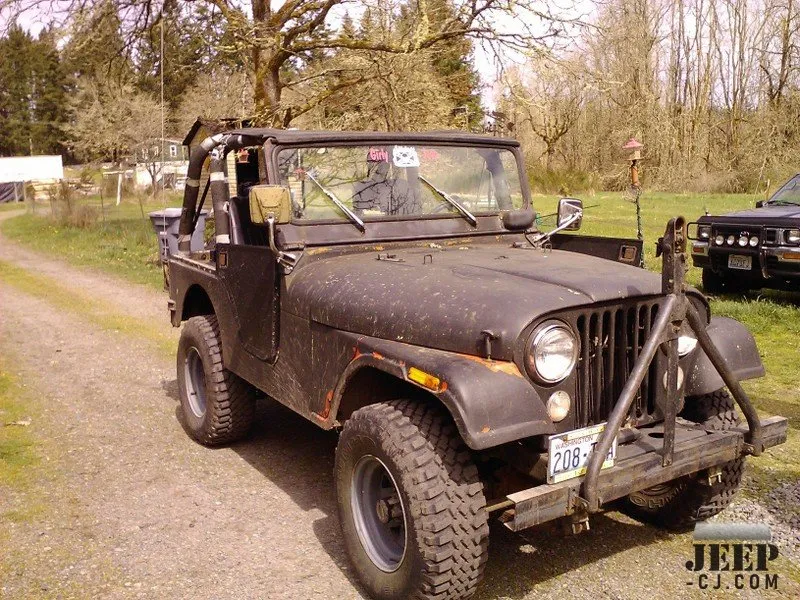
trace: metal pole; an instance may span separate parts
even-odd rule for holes
[[[160,33],[160,67],[161,121],[161,147],[160,151],[161,159],[161,189],[162,199],[165,203],[165,181],[164,162],[165,140],[165,116],[164,93],[164,19],[162,14]]]

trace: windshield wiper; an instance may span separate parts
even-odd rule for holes
[[[359,230],[363,233],[365,232],[365,226],[364,222],[337,197],[320,183],[315,176],[312,171],[306,171],[305,174],[313,183],[317,185],[322,192],[338,207]]]
[[[786,200],[773,200],[775,201],[770,201],[765,204],[772,205],[781,205],[800,206],[800,203],[790,201]]]
[[[446,192],[437,187],[430,181],[422,175],[418,175],[418,178],[432,190],[457,209],[460,214],[470,222],[473,227],[477,227],[477,220],[475,216],[459,202],[453,198]]]

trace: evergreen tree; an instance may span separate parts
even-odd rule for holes
[[[33,46],[34,55],[33,60],[31,146],[34,154],[65,154],[66,134],[64,130],[69,118],[68,97],[68,78],[56,45],[56,33],[51,27],[42,31]]]
[[[440,42],[432,47],[431,64],[440,81],[449,92],[450,101],[454,110],[458,109],[452,118],[452,125],[463,129],[466,123],[470,129],[480,126],[483,119],[483,112],[480,99],[480,84],[479,77],[473,63],[473,43],[469,38],[463,37]],[[431,29],[438,29],[456,16],[451,0],[427,0],[425,6],[425,16]],[[412,0],[409,4],[401,6],[400,28],[404,35],[410,36],[420,17],[420,5]]]
[[[163,22],[164,58],[164,98],[171,111],[178,110],[183,94],[193,85],[199,72],[211,73],[223,60],[217,49],[219,40],[225,34],[214,26],[208,7],[204,5],[182,4],[172,1],[165,3],[161,19],[150,28],[136,45],[133,53],[137,88],[155,97],[160,97],[161,75],[161,30]]]
[[[33,38],[15,23],[11,25],[5,38],[0,39],[0,155],[8,156],[15,155],[26,155],[31,153],[31,110],[33,83]]]

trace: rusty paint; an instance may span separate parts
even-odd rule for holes
[[[481,433],[488,433],[492,430],[491,429],[488,425],[482,426]]]
[[[376,360],[383,360],[386,358],[381,353],[377,352],[373,352],[372,355]]]
[[[329,247],[318,247],[314,248],[310,248],[304,251],[307,255],[319,255],[324,254],[330,252],[331,248]]]
[[[522,378],[522,375],[515,363],[511,362],[491,360],[472,355],[462,354],[457,354],[461,357],[474,362],[478,363],[492,371],[497,373],[501,373]]]
[[[333,390],[329,390],[326,395],[324,408],[321,413],[312,412],[312,414],[319,420],[324,422],[329,418],[332,406]]]

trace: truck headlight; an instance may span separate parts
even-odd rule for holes
[[[537,327],[531,336],[525,359],[526,367],[531,377],[543,384],[553,384],[561,381],[568,377],[574,368],[578,357],[578,343],[571,329],[564,323],[557,321],[549,321]]]
[[[789,229],[784,232],[786,242],[792,244],[800,244],[800,229]]]
[[[709,240],[711,236],[711,225],[698,225],[697,234],[699,239],[704,240]]]

